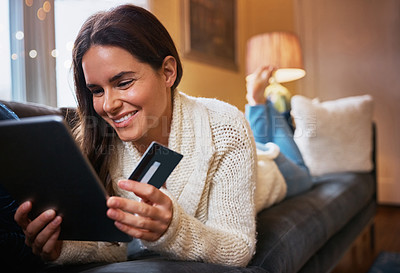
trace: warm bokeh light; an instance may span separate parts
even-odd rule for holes
[[[33,0],[25,0],[25,4],[30,7],[33,5]]]
[[[14,52],[11,56],[12,61],[13,60],[17,60],[18,59],[18,55],[15,53]]]
[[[38,19],[42,21],[45,20],[46,16],[46,14],[43,8],[39,8],[41,9],[38,9],[37,14]]]
[[[51,5],[49,1],[45,1],[43,5],[43,9],[46,13],[50,12],[51,8]]]

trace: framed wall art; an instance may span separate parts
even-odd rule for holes
[[[237,70],[237,51],[236,22],[236,0],[182,0],[183,20],[182,24],[183,28],[183,43],[184,57],[190,59],[233,70]]]

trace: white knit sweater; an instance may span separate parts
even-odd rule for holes
[[[173,219],[168,229],[162,237],[154,242],[142,241],[143,245],[150,249],[176,259],[189,260],[231,265],[246,266],[254,254],[256,241],[254,193],[256,181],[255,145],[250,128],[242,113],[237,108],[215,99],[197,98],[190,97],[179,92],[174,92],[173,115],[168,146],[185,156],[168,179],[162,191],[170,197],[173,203]],[[69,241],[64,243],[61,255],[57,262],[63,263],[67,262],[120,261],[126,259],[125,245],[117,246],[106,243],[90,242],[73,242]],[[110,171],[116,193],[127,198],[138,199],[134,194],[120,189],[116,186],[118,181],[127,178],[137,164],[141,156],[131,143],[119,141]],[[267,202],[257,205],[257,210],[282,199],[282,190],[275,191],[267,197]],[[266,161],[269,163],[273,160],[267,157]],[[281,188],[280,184],[274,187]]]

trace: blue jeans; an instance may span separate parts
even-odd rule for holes
[[[275,157],[275,162],[283,176],[287,185],[287,192],[286,197],[294,196],[311,188],[312,184],[312,178],[299,150],[293,138],[293,131],[286,117],[278,112],[273,106],[271,102],[267,100],[266,104],[253,106],[246,105],[245,113],[246,117],[250,124],[256,142],[257,148],[263,150],[267,149],[263,144],[268,142],[272,142],[278,145],[280,149],[280,153],[276,159]]]
[[[29,268],[31,270],[42,264],[41,260],[33,254],[31,249],[25,243],[25,236],[22,230],[14,220],[14,216],[15,212],[18,207],[17,203],[3,187],[0,183],[0,254],[1,260],[5,262],[5,264],[16,270],[20,269],[21,270]],[[10,119],[19,119],[18,116],[4,105],[0,103],[0,121]]]

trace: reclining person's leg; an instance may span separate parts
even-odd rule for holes
[[[285,156],[282,152],[277,152],[278,155],[274,158],[274,160],[278,168],[285,180],[287,187],[286,197],[290,197],[296,195],[305,191],[311,188],[312,184],[312,179],[309,172],[308,168],[304,165],[300,165],[294,162],[289,158]],[[272,150],[279,151],[279,147],[275,144],[271,142],[265,144],[256,142],[257,149],[263,151],[268,151],[273,154]]]
[[[268,147],[264,145],[270,141],[279,147],[280,153],[274,160],[283,176],[287,185],[287,191],[286,198],[308,190],[312,185],[312,178],[299,150],[293,138],[293,131],[284,115],[280,114],[268,99],[266,105],[259,105],[250,107],[246,109],[246,114],[252,129],[258,149],[265,151]]]
[[[293,138],[294,133],[287,120],[285,116],[278,112],[274,107],[271,102],[268,101],[268,114],[270,117],[271,123],[270,128],[271,126],[271,141],[279,146],[280,150],[286,157],[290,159],[298,165],[306,167],[299,149]]]

